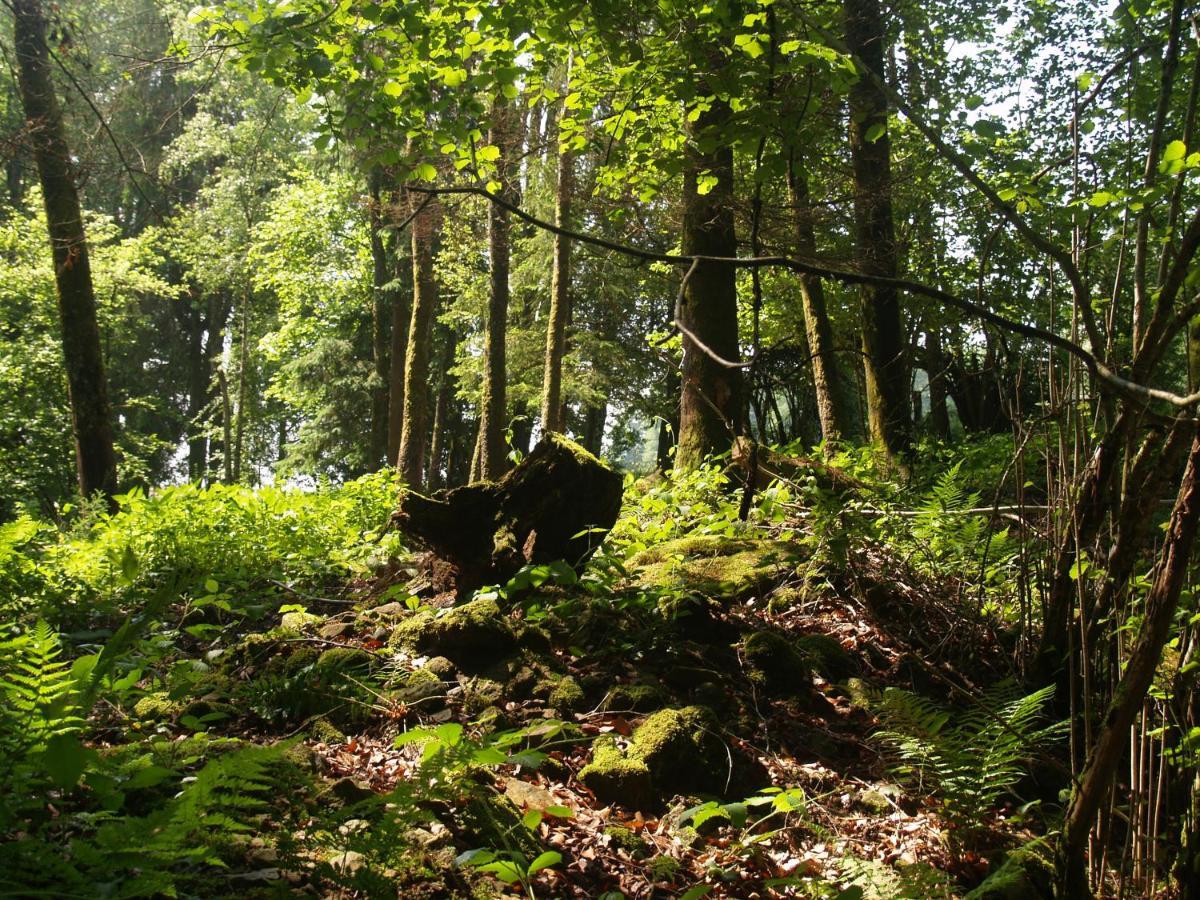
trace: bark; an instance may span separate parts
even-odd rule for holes
[[[683,186],[682,254],[729,257],[738,255],[733,214],[734,193],[733,148],[724,145],[704,153],[698,148],[698,140],[714,141],[732,117],[727,102],[714,98],[710,109],[700,114],[691,130],[686,156]],[[675,462],[676,469],[687,470],[699,467],[707,456],[727,451],[743,425],[744,393],[740,371],[717,362],[685,334],[683,338],[682,384],[679,428]],[[735,269],[727,263],[702,262],[695,266],[686,284],[679,315],[684,327],[712,352],[730,362],[740,359]],[[700,173],[716,179],[706,194],[699,191]]]
[[[398,466],[403,481],[412,487],[422,485],[425,468],[424,454],[428,426],[429,368],[432,327],[438,301],[438,289],[434,271],[434,247],[441,219],[440,205],[430,195],[420,201],[428,200],[411,224],[413,299],[405,364],[403,417]]]
[[[488,240],[490,271],[490,292],[484,350],[484,375],[481,404],[479,462],[478,473],[481,480],[497,480],[507,470],[507,454],[504,435],[506,422],[506,347],[507,319],[510,295],[509,277],[510,263],[510,224],[508,212],[497,204],[490,204],[488,215]],[[507,127],[511,112],[499,109],[494,126],[489,133],[489,143],[501,149],[501,166],[505,164],[510,138]],[[506,177],[501,173],[501,180],[507,190]]]
[[[1164,647],[1169,637],[1181,590],[1185,581],[1200,514],[1200,431],[1193,436],[1187,464],[1172,513],[1167,534],[1157,563],[1153,582],[1145,599],[1143,620],[1095,743],[1090,752],[1079,783],[1066,813],[1060,855],[1060,877],[1065,897],[1090,897],[1086,866],[1088,836],[1101,802],[1107,795],[1123,751],[1128,747],[1129,730],[1152,682]]]
[[[388,399],[389,391],[388,326],[391,313],[388,302],[389,293],[384,288],[392,279],[389,272],[387,251],[384,240],[382,197],[383,172],[375,167],[369,175],[369,220],[371,251],[373,267],[372,320],[372,353],[373,371],[371,435],[368,454],[368,466],[374,470],[385,464],[388,458]]]
[[[946,374],[947,367],[939,330],[935,326],[927,331],[925,337],[926,369],[929,379],[930,405],[930,431],[933,436],[942,440],[949,440],[951,433],[947,397]]]
[[[232,461],[232,406],[226,372],[223,368],[218,370],[218,384],[221,401],[222,415],[223,443],[222,449],[223,479],[224,484],[232,484],[234,480]]]
[[[112,421],[88,250],[70,152],[66,142],[61,109],[52,83],[46,19],[41,0],[12,0],[15,54],[17,58],[19,89],[42,190],[53,260],[76,455],[77,480],[81,494],[87,498],[98,492],[111,500],[117,481]]]
[[[408,338],[411,323],[412,293],[408,290],[393,290],[391,302],[391,337],[389,357],[388,398],[387,465],[398,465],[404,418],[405,384],[404,373],[407,356]],[[393,257],[394,269],[397,280],[411,275],[411,267],[398,251],[399,242]]]
[[[445,329],[442,354],[439,364],[439,385],[435,403],[428,471],[425,483],[430,490],[439,488],[444,484],[443,471],[448,474],[451,470],[450,460],[442,461],[451,442],[446,440],[449,427],[448,420],[451,400],[455,389],[455,380],[449,371],[453,365],[457,348],[458,334],[450,329]]]
[[[249,310],[250,296],[248,288],[243,294],[240,320],[238,382],[236,408],[236,425],[233,450],[232,481],[236,483],[241,482],[244,439],[247,411],[249,352]]]
[[[571,242],[564,234],[556,233],[554,237],[551,300],[547,328],[541,416],[543,432],[560,432],[564,430],[564,406],[562,400],[562,368],[565,351],[567,323],[570,315],[570,272]],[[559,150],[555,212],[555,225],[560,228],[570,228],[571,205],[573,186],[573,156],[569,151]]]
[[[834,346],[834,338],[821,279],[811,275],[800,275],[801,297],[817,407],[823,437],[832,452],[836,443],[856,438],[857,432],[848,383],[839,367]],[[793,209],[796,248],[800,257],[811,258],[816,257],[816,244],[807,174],[794,159],[789,166],[788,179],[790,197]]]
[[[589,452],[599,456],[602,452],[603,437],[607,418],[607,405],[603,403],[595,406],[588,406],[585,411],[584,430],[581,443]]]
[[[891,196],[890,141],[887,130],[888,108],[886,94],[864,73],[850,91],[850,144],[854,175],[855,243],[860,266],[870,274],[895,277],[898,269]],[[894,287],[862,286],[862,345],[864,353],[868,422],[871,437],[895,463],[901,463],[911,444],[908,374],[904,352],[904,336],[898,292]],[[843,0],[847,48],[869,72],[882,79],[885,34],[878,0]]]
[[[579,571],[616,520],[620,509],[623,477],[563,437],[549,433],[521,463],[498,481],[475,484],[427,497],[412,491],[406,492],[393,519],[398,528],[452,566],[452,586],[463,596],[484,583],[504,583],[527,563],[546,563],[563,560]]]
[[[208,442],[201,418],[210,400],[210,380],[209,361],[205,349],[205,318],[201,313],[200,304],[193,302],[190,306],[186,322],[187,335],[188,391],[188,415],[187,432],[188,454],[188,479],[193,482],[202,482],[207,472]],[[214,304],[210,300],[209,309]]]

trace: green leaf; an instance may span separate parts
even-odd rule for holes
[[[983,104],[983,98],[978,95],[970,95],[965,100],[966,109],[972,110],[976,109]]]
[[[435,167],[429,163],[423,163],[416,166],[411,173],[412,180],[427,181],[432,181],[436,179],[437,172]]]
[[[562,861],[562,855],[555,851],[546,851],[541,854],[532,861],[528,867],[527,874],[531,876],[542,870],[551,866],[556,865]]]
[[[43,764],[47,773],[58,787],[65,789],[73,788],[82,775],[86,765],[88,753],[76,736],[72,734],[60,734],[50,738],[43,756]]]
[[[127,790],[152,787],[161,783],[176,774],[173,770],[158,765],[150,765],[137,771],[123,786]]]
[[[477,158],[482,161],[487,162],[493,162],[499,160],[501,152],[499,147],[492,145],[481,147],[477,152]]]
[[[1176,160],[1182,159],[1186,155],[1187,147],[1185,143],[1181,140],[1174,140],[1167,145],[1163,152],[1162,163],[1170,163]]]
[[[524,827],[530,831],[535,831],[541,823],[544,817],[542,811],[535,809],[530,809],[523,815],[521,820]]]
[[[713,889],[712,885],[700,884],[694,886],[681,895],[680,900],[697,900],[709,894]]]
[[[1097,207],[1102,207],[1108,205],[1117,201],[1119,199],[1113,194],[1106,191],[1096,191],[1087,201],[1090,206]]]
[[[219,590],[219,584],[216,580],[209,578],[204,581],[204,587],[207,592],[211,594],[216,594]]]
[[[886,131],[886,125],[883,123],[873,123],[866,131],[864,135],[864,141],[868,143],[873,143],[883,137]]]

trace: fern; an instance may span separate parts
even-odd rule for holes
[[[27,633],[0,632],[0,783],[0,829],[7,827],[30,798],[32,782],[37,774],[36,760],[56,737],[71,735],[79,731],[83,724],[76,701],[75,683],[70,665],[59,659],[62,649],[58,636],[45,621],[40,621]]]
[[[947,818],[967,840],[980,829],[985,816],[1024,774],[1026,761],[1033,749],[1054,739],[1062,733],[1065,723],[1042,725],[1043,710],[1054,688],[1048,687],[1022,697],[1011,682],[1003,682],[990,688],[973,709],[957,717],[928,699],[897,688],[886,688],[875,709],[884,727],[874,735],[897,756],[897,772],[911,778],[920,787],[936,794]]]

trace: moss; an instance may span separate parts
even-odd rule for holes
[[[808,657],[799,651],[794,643],[779,633],[771,631],[759,631],[745,638],[742,645],[742,651],[748,666],[748,675],[752,680],[769,692],[780,694],[794,694],[811,688],[812,663]]]
[[[854,674],[857,668],[853,658],[834,637],[824,634],[810,634],[798,638],[795,643],[796,649],[811,660],[821,676],[830,681],[840,681]]]
[[[435,697],[443,696],[446,692],[446,686],[439,676],[426,667],[412,671],[406,675],[395,695],[396,699],[405,704],[412,704],[428,700]]]
[[[463,708],[468,714],[477,715],[490,707],[497,706],[504,696],[504,689],[502,684],[491,679],[480,677],[476,677],[467,682],[463,687],[462,698]]]
[[[667,542],[637,554],[630,562],[640,584],[651,589],[689,590],[708,595],[738,599],[766,589],[784,573],[793,570],[798,560],[795,546],[784,542],[738,539],[707,535],[698,535]]]
[[[304,611],[293,611],[284,614],[281,619],[280,628],[291,631],[301,632],[323,622],[323,617]]]
[[[182,707],[180,703],[170,700],[166,693],[158,692],[140,698],[133,707],[133,712],[138,720],[156,722],[172,720],[181,713]]]
[[[601,708],[605,711],[628,711],[646,713],[660,709],[668,703],[664,690],[656,686],[643,684],[620,684],[614,686],[608,691]]]
[[[511,624],[501,612],[495,600],[481,598],[451,609],[438,611],[422,610],[409,617],[393,633],[391,643],[425,655],[446,657],[461,668],[484,666],[511,653],[516,645],[516,636]]]
[[[717,735],[718,723],[710,711],[703,707],[691,706],[678,709],[665,709],[650,715],[634,733],[630,754],[645,762],[657,786],[667,791],[718,790],[724,785],[727,761],[724,745]]]
[[[264,667],[265,674],[289,677],[295,677],[310,669],[316,662],[320,655],[320,651],[310,646],[301,646],[286,654],[281,653],[271,656]]]
[[[370,652],[353,647],[327,649],[318,656],[313,667],[313,674],[322,678],[338,674],[359,672],[364,674],[372,668],[375,658]]]
[[[653,795],[650,770],[644,761],[634,756],[626,757],[610,736],[605,735],[597,739],[593,745],[592,761],[579,772],[580,781],[603,803],[617,802],[637,808],[652,801]]]
[[[346,739],[346,735],[324,717],[320,717],[311,723],[308,729],[308,733],[313,739],[327,744],[344,743]]]
[[[1030,898],[1052,898],[1055,873],[1052,855],[1042,838],[1013,851],[999,868],[992,873],[977,887],[965,896],[965,900],[1026,900]]]
[[[655,882],[674,882],[681,871],[681,864],[677,859],[663,855],[658,855],[650,863],[651,878]]]
[[[617,825],[610,825],[605,828],[603,833],[610,838],[611,845],[624,850],[632,857],[636,859],[644,857],[648,853],[649,846],[646,840],[629,828]]]
[[[586,704],[586,700],[584,692],[577,681],[570,675],[557,680],[557,682],[549,693],[548,700],[549,704],[553,709],[561,714],[582,710]]]

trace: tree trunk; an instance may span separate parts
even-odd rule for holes
[[[88,250],[70,152],[65,139],[61,110],[52,84],[46,20],[40,0],[13,0],[9,5],[14,17],[14,42],[20,93],[41,184],[53,259],[76,455],[77,478],[81,494],[86,498],[98,492],[111,500],[117,481],[112,423]]]
[[[188,481],[203,482],[207,471],[208,457],[208,439],[201,419],[210,400],[210,381],[209,360],[205,350],[205,317],[201,314],[200,304],[192,301],[187,319],[188,401],[187,441],[188,445]],[[207,307],[212,308],[211,299]]]
[[[484,375],[481,404],[479,462],[478,473],[481,480],[497,480],[507,470],[507,455],[504,435],[506,422],[506,347],[507,319],[510,293],[509,280],[510,225],[508,212],[496,204],[490,204],[488,214],[488,239],[490,270],[490,290],[487,325],[484,348]],[[496,121],[489,133],[489,142],[501,150],[500,165],[505,166],[510,137],[506,130],[511,110],[503,109],[497,111]],[[507,194],[507,177],[501,172],[500,179]]]
[[[454,363],[457,347],[458,336],[456,331],[446,328],[444,335],[442,354],[438,365],[439,373],[438,387],[433,418],[431,443],[426,484],[429,490],[434,490],[443,486],[443,457],[452,442],[447,440],[449,409],[455,386],[454,379],[450,371]],[[451,468],[450,460],[446,459],[444,468],[448,478]]]
[[[585,449],[597,456],[601,456],[603,439],[607,417],[607,405],[602,403],[598,405],[586,407],[585,414],[584,431],[581,442]]]
[[[247,411],[249,351],[249,311],[250,295],[248,287],[243,293],[242,302],[239,343],[239,359],[236,413],[236,427],[234,439],[232,477],[233,482],[240,483],[242,478],[242,470],[244,438]]]
[[[832,326],[828,316],[822,280],[817,276],[800,275],[801,296],[818,413],[823,437],[830,452],[838,442],[852,440],[857,434],[847,381],[839,367],[835,350]],[[793,158],[789,166],[788,179],[790,197],[793,208],[796,249],[802,257],[816,257],[816,244],[807,174]]]
[[[1156,569],[1153,583],[1144,601],[1144,617],[1096,742],[1091,751],[1065,817],[1060,858],[1060,875],[1065,897],[1090,897],[1086,866],[1088,835],[1102,799],[1107,795],[1123,751],[1128,745],[1130,728],[1152,682],[1164,647],[1169,637],[1180,593],[1185,580],[1200,513],[1200,435],[1199,431],[1193,438],[1190,453]]]
[[[866,69],[850,91],[850,144],[853,166],[856,252],[864,272],[893,278],[897,273],[897,262],[891,194],[890,143],[887,130],[888,112],[887,96],[871,76],[882,79],[885,35],[878,0],[844,0],[847,48]],[[864,285],[861,289],[862,313],[862,344],[864,353],[868,420],[871,439],[882,447],[893,462],[901,465],[911,443],[908,374],[904,356],[904,335],[898,293],[894,287]]]
[[[950,440],[950,426],[946,386],[946,365],[941,343],[941,334],[935,326],[926,331],[925,339],[926,369],[929,380],[930,404],[930,431],[933,436],[942,440]]]
[[[697,141],[713,141],[732,116],[727,103],[714,97],[711,107],[699,115],[692,129],[686,154],[683,190],[682,254],[729,257],[738,255],[733,214],[734,193],[733,150],[727,145],[702,153]],[[682,384],[676,468],[684,471],[698,467],[708,455],[726,452],[743,426],[743,388],[740,370],[720,364],[685,334],[683,338]],[[683,326],[713,353],[730,362],[740,359],[735,269],[727,263],[702,262],[694,267],[687,281],[679,314]],[[701,173],[714,180],[706,193],[701,193],[699,182]]]
[[[404,419],[405,387],[405,366],[407,358],[408,337],[411,323],[412,294],[409,290],[397,289],[392,292],[391,315],[391,343],[389,357],[388,396],[387,465],[398,466]],[[411,277],[412,269],[399,251],[401,244],[397,235],[393,263],[395,276],[398,282],[406,276]]]
[[[566,328],[570,313],[570,267],[571,241],[562,234],[555,234],[551,286],[551,301],[547,327],[541,418],[543,432],[562,432],[564,428],[564,408],[562,400],[562,367],[565,350]],[[570,228],[571,203],[573,186],[573,156],[569,151],[559,150],[555,213],[555,225],[561,228]]]
[[[383,171],[374,167],[369,176],[369,217],[370,239],[373,268],[372,317],[372,352],[373,372],[371,434],[368,455],[368,467],[373,470],[385,465],[388,457],[388,418],[389,372],[387,330],[389,314],[388,293],[385,287],[392,279],[389,273],[387,252],[384,240],[382,197]]]
[[[234,480],[232,461],[232,415],[230,395],[227,376],[225,371],[222,367],[218,372],[218,383],[221,400],[222,412],[223,442],[222,453],[223,475],[223,483],[232,484]]]
[[[423,456],[428,426],[429,367],[432,326],[438,301],[438,292],[433,263],[434,248],[441,217],[440,204],[430,195],[426,195],[427,202],[411,223],[413,282],[413,300],[404,377],[404,409],[399,456],[399,468],[403,482],[416,488],[422,484],[425,467]]]

